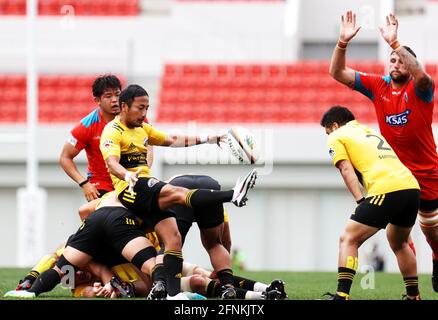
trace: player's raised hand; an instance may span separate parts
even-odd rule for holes
[[[382,36],[387,43],[391,45],[393,42],[397,40],[398,22],[398,21],[395,15],[391,13],[387,16],[386,17],[386,26],[383,27],[379,27],[380,32]]]
[[[142,170],[142,168],[140,168],[135,172],[127,171],[127,173],[125,175],[125,181],[128,182],[129,186],[128,185],[128,190],[133,197],[134,195],[134,188],[138,179],[138,177]]]
[[[360,26],[356,26],[356,14],[355,14],[351,10],[347,11],[345,15],[341,16],[341,20],[340,31],[339,39],[343,42],[347,43],[357,34],[361,27]]]

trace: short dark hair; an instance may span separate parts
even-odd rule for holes
[[[99,98],[103,95],[106,90],[111,89],[117,89],[121,90],[121,83],[119,79],[114,75],[109,74],[105,74],[96,78],[92,86],[93,96]]]
[[[411,55],[413,55],[416,59],[417,57],[415,53],[410,47],[404,45],[401,47],[405,48]],[[394,49],[391,53],[391,55],[394,53],[396,53]]]
[[[148,94],[144,88],[138,85],[133,84],[135,85],[130,85],[122,91],[119,97],[119,104],[121,108],[122,104],[122,103],[126,103],[130,108],[132,104],[132,103],[136,97],[147,96],[148,96]]]
[[[349,122],[350,121],[355,120],[355,118],[353,114],[348,108],[340,106],[333,106],[323,114],[322,118],[320,122],[321,126],[326,127],[324,128],[332,126],[335,122],[342,126]]]

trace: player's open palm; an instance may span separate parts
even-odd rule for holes
[[[348,42],[357,34],[361,27],[356,25],[356,14],[354,14],[351,10],[346,12],[346,14],[341,17],[340,34],[340,35],[339,39],[344,42]]]
[[[388,15],[390,16],[386,16],[386,26],[382,27],[379,27],[382,36],[387,43],[390,44],[396,40],[397,40],[398,21],[395,15],[393,14]]]

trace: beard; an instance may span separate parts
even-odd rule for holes
[[[409,74],[402,74],[400,73],[396,75],[395,76],[393,71],[390,75],[393,82],[398,83],[396,84],[401,84],[405,83],[409,80],[410,76]]]

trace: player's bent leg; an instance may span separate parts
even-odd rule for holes
[[[417,268],[416,258],[409,245],[408,239],[411,232],[412,227],[402,227],[391,224],[389,224],[387,228],[387,236],[389,244],[397,259],[398,265],[405,284],[407,298],[414,301],[419,295],[418,283]]]
[[[365,241],[377,232],[379,228],[369,226],[359,222],[349,219],[347,222],[345,229],[339,240],[339,249],[338,272],[338,284],[336,293],[333,297],[334,300],[348,300],[351,287],[358,265],[358,249],[363,243]]]
[[[52,290],[61,282],[61,278],[67,273],[73,272],[73,277],[80,266],[74,264],[68,260],[63,253],[59,259],[55,266],[55,267],[44,272],[36,279],[32,286],[28,291],[29,292],[33,293],[37,296],[44,292],[48,292]],[[74,257],[74,253],[76,249],[72,250],[67,250],[72,247],[67,247],[65,251],[72,261],[74,261],[82,266],[87,264],[91,260],[90,256],[82,252],[80,256],[83,260],[78,257]]]
[[[221,239],[223,224],[222,224],[213,228],[201,229],[201,237],[202,243],[209,255],[211,263],[219,279],[221,284],[227,286],[233,286],[233,274],[231,266],[231,261],[230,254],[222,244]]]

